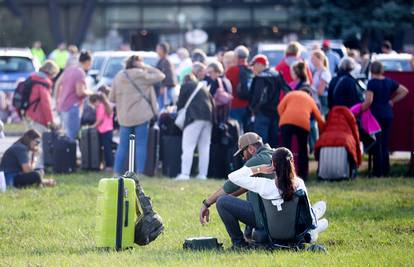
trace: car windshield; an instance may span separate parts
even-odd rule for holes
[[[413,71],[413,67],[411,65],[409,60],[387,59],[382,59],[381,62],[384,66],[384,70],[387,71]]]
[[[121,57],[112,57],[109,59],[102,76],[105,77],[110,78],[114,78],[117,73],[123,69],[126,58],[127,57],[123,56]],[[153,66],[157,63],[157,58],[155,57],[144,57],[144,60],[145,64]]]
[[[29,58],[20,57],[2,56],[0,58],[0,72],[10,72],[8,73],[17,72],[31,72],[35,71],[35,69],[32,62]]]
[[[100,56],[93,56],[91,69],[94,70],[100,70],[104,62],[105,58],[106,57]]]

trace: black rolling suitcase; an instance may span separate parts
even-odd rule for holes
[[[182,131],[175,125],[174,121],[176,117],[176,113],[171,113],[165,112],[160,114],[159,119],[159,128],[160,132],[159,137],[160,142],[159,149],[159,160],[163,162],[163,158],[164,152],[163,153],[164,148],[162,140],[164,136],[182,136]]]
[[[58,173],[71,173],[76,171],[76,141],[74,141],[65,136],[59,136],[54,143],[53,152],[53,172]]]
[[[54,142],[57,140],[58,136],[57,132],[53,131],[48,131],[50,132],[44,132],[42,136],[42,147],[43,155],[44,167],[48,167],[53,165],[53,152]]]
[[[164,147],[163,151],[162,172],[163,175],[169,177],[176,177],[181,171],[182,140],[182,136],[164,136],[161,141]],[[194,153],[191,171],[191,175],[197,174],[198,162],[198,153]]]
[[[81,155],[81,165],[82,169],[91,170],[99,170],[101,162],[101,148],[99,140],[99,134],[95,128],[86,128],[81,131],[80,147]]]
[[[146,160],[144,168],[144,174],[151,177],[155,175],[156,167],[157,166],[158,152],[159,142],[160,130],[158,126],[159,125],[155,125],[149,128],[149,129],[147,145],[147,153]]]

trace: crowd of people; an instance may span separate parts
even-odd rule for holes
[[[85,100],[89,101],[96,109],[96,121],[92,126],[98,130],[100,143],[104,148],[106,170],[119,174],[123,170],[128,148],[128,137],[132,132],[137,136],[136,149],[136,172],[143,173],[147,151],[148,129],[162,112],[171,112],[171,106],[176,106],[178,111],[186,107],[186,115],[182,137],[181,171],[177,180],[189,180],[194,152],[197,146],[199,157],[198,179],[207,179],[210,154],[210,143],[213,127],[230,119],[237,120],[242,132],[255,132],[273,148],[283,146],[293,150],[293,136],[297,139],[298,174],[305,181],[308,175],[308,155],[313,151],[320,132],[324,130],[325,123],[330,111],[337,106],[344,106],[350,109],[359,103],[361,107],[355,115],[361,132],[363,128],[359,118],[369,108],[381,128],[372,137],[376,140],[371,151],[374,157],[374,176],[385,176],[389,174],[388,144],[393,105],[404,97],[408,92],[407,88],[384,76],[382,63],[375,61],[370,65],[371,77],[367,85],[367,91],[362,91],[353,75],[359,63],[352,56],[339,57],[330,47],[330,41],[324,41],[320,48],[316,47],[311,51],[309,61],[300,57],[301,44],[293,41],[287,45],[285,56],[277,66],[269,66],[269,59],[260,53],[251,59],[249,49],[241,45],[230,51],[220,51],[214,61],[208,61],[207,56],[202,50],[196,49],[191,53],[185,48],[178,49],[177,53],[181,61],[175,68],[169,58],[170,48],[167,43],[160,43],[155,47],[160,60],[154,67],[146,65],[142,57],[135,55],[126,60],[124,69],[116,75],[110,87],[104,86],[94,93],[86,85],[86,74],[92,63],[92,55],[86,51],[78,52],[77,48],[71,46],[67,51],[63,43],[46,60],[39,43],[34,43],[33,54],[43,62],[39,72],[33,73],[29,78],[35,81],[30,98],[35,104],[27,109],[25,119],[29,128],[35,130],[40,136],[51,128],[57,128],[57,121],[53,114],[52,97],[55,101],[64,134],[75,141],[78,137],[81,126],[81,116]],[[114,158],[111,150],[114,127],[114,115],[119,126],[120,141]],[[43,169],[41,153],[36,164],[36,169]],[[177,99],[173,93],[178,84],[181,88]]]

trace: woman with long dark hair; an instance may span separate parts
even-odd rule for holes
[[[40,133],[32,129],[25,132],[22,137],[17,140],[13,145],[6,150],[0,163],[0,171],[4,172],[7,187],[12,186],[19,188],[35,185],[53,186],[57,183],[52,179],[42,179],[41,173],[34,170],[35,162],[35,156],[39,150],[40,138]]]
[[[235,184],[245,189],[259,194],[263,199],[276,200],[281,204],[285,201],[290,201],[296,191],[301,189],[306,192],[307,190],[303,180],[296,176],[293,157],[291,151],[283,147],[279,147],[272,155],[272,165],[262,165],[250,167],[245,166],[229,174],[229,180]],[[234,197],[234,196],[227,195],[219,198],[216,204],[218,212],[232,240],[233,247],[238,248],[242,248],[248,246],[240,229],[239,222],[245,223],[247,225],[254,228],[256,224],[254,212],[251,202]],[[314,232],[312,239],[316,239],[317,234],[325,230],[328,226],[328,221],[325,219],[321,219],[325,212],[326,208],[326,202],[319,201],[312,207],[315,221],[317,220],[317,227]],[[270,179],[253,176],[259,174],[275,174],[275,179]]]

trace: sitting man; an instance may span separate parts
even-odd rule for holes
[[[259,229],[264,227],[264,219],[260,209],[260,196],[256,193],[247,191],[246,189],[242,188],[227,180],[221,188],[204,200],[200,213],[200,223],[204,224],[209,221],[209,207],[215,203],[221,197],[226,195],[239,196],[246,192],[247,192],[247,198],[253,208],[254,212],[255,228]],[[272,154],[274,150],[267,144],[263,144],[262,138],[254,132],[248,132],[239,137],[238,145],[239,149],[234,156],[241,154],[245,162],[244,166],[250,167],[260,165],[270,165],[272,162]],[[247,244],[240,231],[231,235],[234,248],[241,248],[247,246]],[[275,177],[271,174],[258,174],[258,176],[270,179]],[[251,239],[251,229],[247,228],[245,239]],[[232,234],[233,229],[228,228],[227,231]],[[221,209],[218,205],[216,209]],[[234,205],[238,205],[236,201]]]

